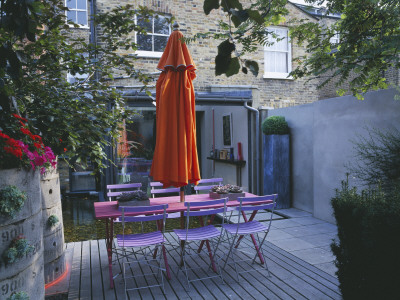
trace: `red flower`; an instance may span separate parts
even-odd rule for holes
[[[22,127],[21,129],[20,127],[20,131],[26,135],[30,136],[32,134],[29,129],[28,129],[24,127]]]
[[[38,143],[34,143],[34,147],[38,149],[42,149],[42,144]]]
[[[62,142],[62,139],[59,139],[60,142]]]
[[[64,152],[67,152],[67,148],[64,148]]]
[[[12,114],[14,117],[25,122],[27,122],[27,119],[24,118],[16,114]]]

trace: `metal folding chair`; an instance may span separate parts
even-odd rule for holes
[[[152,198],[156,198],[154,197],[159,195],[163,196],[170,195],[179,195],[180,189],[181,188],[173,188],[175,187],[162,189],[163,185],[161,182],[150,182],[151,189],[150,191]],[[171,213],[168,215],[168,219],[180,218],[181,214],[178,212],[176,213]]]
[[[194,186],[194,189],[197,195],[198,193],[199,195],[200,191],[210,191],[213,186],[218,185],[222,185],[223,179],[224,178],[210,178],[208,179],[201,179],[198,181],[198,185]]]
[[[162,271],[167,270],[161,266],[161,261],[163,257],[163,253],[162,248],[164,244],[165,223],[167,216],[166,210],[168,206],[166,203],[165,205],[147,206],[120,206],[119,209],[122,213],[121,220],[123,229],[122,234],[117,234],[117,244],[125,254],[123,264],[123,273],[125,293],[126,297],[129,290],[134,290],[159,286],[162,287],[164,294],[164,281]],[[147,222],[149,221],[156,221],[157,229],[156,231],[134,234],[125,234],[126,222]],[[158,279],[156,284],[127,288],[127,279],[140,277],[151,276]],[[147,215],[131,216],[126,216],[127,213],[143,213]],[[143,269],[143,275],[138,268],[133,269],[132,264],[136,264]],[[159,250],[159,257],[153,257],[154,251]],[[134,275],[127,276],[127,269]],[[148,277],[144,282],[151,281]],[[161,281],[157,278],[161,276]],[[136,279],[131,282],[134,283]]]
[[[107,196],[109,199],[109,201],[111,201],[122,194],[122,193],[126,193],[134,191],[140,188],[143,185],[140,183],[130,183],[126,184],[113,184],[107,185],[107,191],[108,189]]]
[[[223,224],[222,227],[228,237],[229,247],[229,251],[225,259],[223,269],[225,270],[226,266],[233,264],[237,279],[239,282],[239,274],[258,270],[261,268],[253,268],[249,270],[244,267],[244,271],[238,271],[238,264],[241,262],[252,261],[252,265],[256,262],[257,256],[259,257],[262,265],[264,265],[263,269],[267,270],[269,276],[270,275],[262,248],[270,229],[274,210],[276,203],[277,194],[270,195],[255,197],[243,197],[238,199],[240,205],[236,208],[238,219],[237,223],[233,224]],[[245,235],[250,235],[256,252],[253,257],[248,251],[243,250],[243,248],[249,249],[252,247],[247,245],[248,246],[238,249],[242,239]],[[267,224],[253,220],[258,210],[262,210],[261,209],[270,211],[270,217]],[[245,212],[250,210],[252,214],[248,220]],[[258,203],[267,200],[272,200],[272,202],[266,204]],[[261,233],[264,233],[264,237],[260,238]],[[229,259],[233,262],[228,263]],[[257,234],[257,240],[255,237]]]
[[[224,282],[220,268],[216,257],[216,253],[220,244],[221,234],[222,231],[212,225],[208,225],[197,228],[189,228],[190,224],[190,217],[200,217],[214,215],[218,213],[222,213],[224,218],[226,211],[226,204],[229,198],[215,200],[198,202],[184,202],[187,209],[184,213],[186,220],[186,229],[175,229],[173,230],[180,242],[181,250],[181,264],[187,280],[188,288],[190,288],[190,282],[218,277],[221,278],[222,283]],[[189,279],[189,271],[200,268],[202,267],[190,265],[188,258],[194,255],[201,255],[198,251],[199,247],[199,243],[204,240],[206,240],[207,249],[210,260],[210,267],[218,274],[209,276],[199,277],[198,276],[194,279]],[[211,207],[218,204],[219,208],[213,208]],[[207,225],[207,220],[203,223]]]

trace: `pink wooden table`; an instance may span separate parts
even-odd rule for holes
[[[104,219],[106,222],[106,244],[108,255],[109,264],[110,286],[112,289],[114,286],[113,282],[112,263],[112,257],[113,227],[113,223],[115,219],[121,216],[121,212],[118,209],[117,201],[106,201],[104,202],[95,202],[94,205],[95,215],[96,219]],[[150,198],[150,205],[168,204],[167,213],[183,212],[187,209],[181,201],[179,196],[172,196],[168,197]],[[185,202],[201,201],[214,200],[207,194],[195,194],[193,195],[185,195]],[[163,252],[164,256],[167,278],[171,279],[165,248],[163,248]],[[239,205],[239,201],[233,200],[227,203],[227,207],[234,207]],[[244,214],[245,221],[252,221],[258,211],[254,211],[248,220]],[[253,197],[257,195],[249,193],[245,193],[245,197]],[[258,251],[258,245],[253,237],[253,242],[257,251]],[[262,264],[264,262],[259,254],[259,256]],[[273,202],[269,200],[264,202],[266,203]],[[144,215],[144,212],[139,213]],[[133,214],[125,214],[128,215],[135,215]],[[261,204],[259,201],[257,204]],[[202,207],[203,209],[208,207]],[[215,205],[210,207],[215,207]]]

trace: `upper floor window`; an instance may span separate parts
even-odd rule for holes
[[[161,57],[168,40],[169,36],[171,32],[170,26],[165,16],[160,15],[151,17],[149,23],[139,16],[136,17],[136,24],[144,28],[147,33],[146,35],[137,33],[136,36],[136,42],[138,46],[138,50],[136,52],[139,56],[156,57]]]
[[[336,32],[335,33],[330,39],[330,43],[333,45],[335,45],[339,44],[340,40],[340,34]]]
[[[88,27],[88,15],[87,0],[66,0],[66,7],[68,7],[69,11],[67,11],[67,19],[83,27]]]
[[[291,43],[288,36],[288,28],[276,27],[272,28],[268,28],[269,31],[274,33],[275,37],[270,33],[268,37],[273,44],[269,46],[264,46],[264,78],[290,79],[287,77],[292,70],[291,47]]]

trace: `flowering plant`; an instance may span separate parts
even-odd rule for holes
[[[16,114],[12,114],[12,117],[6,128],[0,128],[0,168],[26,167],[30,167],[34,170],[39,167],[41,174],[45,173],[48,168],[57,166],[56,157],[51,148],[45,146],[40,135],[33,134],[27,124],[28,120]]]

